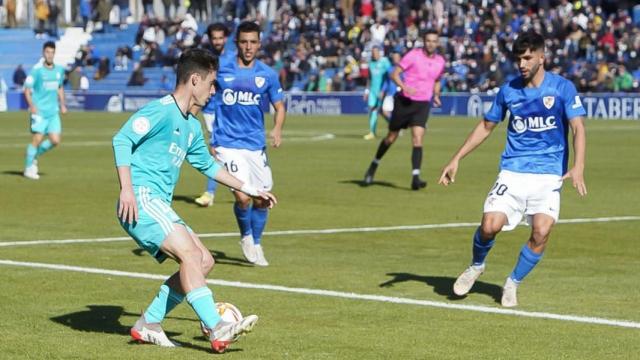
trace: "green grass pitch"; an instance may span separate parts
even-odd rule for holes
[[[469,262],[473,226],[457,227],[266,235],[263,240],[269,268],[255,268],[243,262],[237,236],[205,237],[202,242],[213,251],[218,263],[208,278],[255,285],[334,291],[355,298],[225,285],[211,285],[217,300],[235,303],[244,313],[257,313],[261,318],[254,331],[232,346],[223,357],[233,359],[631,359],[640,355],[640,328],[635,328],[475,311],[469,308],[446,308],[428,305],[453,304],[499,310],[500,289],[530,231],[525,226],[500,235],[488,259],[487,270],[467,298],[453,298],[451,284]],[[478,120],[432,117],[424,144],[423,174],[430,184],[424,191],[410,191],[410,136],[405,133],[382,160],[374,185],[365,189],[358,185],[379,142],[363,141],[367,128],[366,117],[289,116],[285,127],[283,147],[269,151],[279,203],[270,215],[267,231],[340,229],[479,222],[483,200],[496,177],[499,157],[504,144],[504,123],[482,146],[462,161],[455,186],[447,188],[436,185],[439,172]],[[0,122],[0,260],[51,264],[169,276],[177,268],[174,262],[157,265],[149,256],[136,250],[134,240],[1,246],[5,242],[126,237],[114,218],[118,189],[110,139],[129,114],[73,113],[63,116],[63,143],[40,159],[41,179],[35,182],[22,177],[24,150],[29,139],[27,113],[3,113]],[[161,280],[13,265],[0,264],[3,281],[0,293],[0,359],[204,359],[212,356],[191,309],[185,303],[172,312],[163,325],[169,336],[184,345],[174,349],[129,343],[128,329],[155,294]],[[622,221],[556,224],[545,257],[519,289],[519,311],[611,319],[639,324],[640,219]],[[563,190],[561,219],[582,219],[640,215],[640,121],[587,121],[587,198],[580,198],[568,182]],[[236,225],[232,213],[232,195],[220,186],[213,208],[201,209],[191,201],[204,190],[205,178],[185,164],[172,206],[197,233],[235,233]],[[434,302],[418,304],[395,303],[357,298],[359,294]]]

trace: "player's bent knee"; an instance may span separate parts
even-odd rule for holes
[[[202,255],[202,260],[201,265],[203,272],[205,276],[209,274],[212,270],[215,264],[215,261],[212,255],[208,252],[207,252]]]

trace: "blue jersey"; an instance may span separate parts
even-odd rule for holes
[[[261,103],[266,95],[272,104],[283,100],[283,93],[276,72],[260,61],[256,60],[252,68],[242,68],[237,66],[237,60],[223,63],[218,71],[217,80],[219,87],[215,98],[218,108],[213,136],[213,145],[236,149],[259,150],[263,149],[266,143],[265,138],[264,115],[261,107]]]
[[[133,187],[146,186],[162,196],[166,201],[170,202],[172,197],[175,186],[179,178],[181,165],[185,159],[195,168],[212,179],[221,167],[211,156],[203,138],[200,122],[191,114],[183,114],[172,95],[168,95],[162,98],[149,103],[132,115],[113,138],[113,144],[116,166],[130,166]]]
[[[233,50],[229,49],[225,49],[219,57],[219,67],[221,67],[225,64],[236,59],[237,52],[234,48]],[[211,97],[208,103],[203,107],[202,112],[208,114],[215,114],[217,109],[216,103],[215,101],[215,97]]]
[[[396,67],[392,66],[388,69],[387,75],[383,84],[382,90],[385,94],[385,96],[393,96],[398,92],[399,88],[397,84],[392,80],[391,75]],[[401,80],[403,78],[402,74],[401,72],[400,76]]]
[[[42,62],[35,65],[26,79],[24,86],[32,90],[32,100],[38,111],[39,115],[47,117],[58,114],[59,110],[58,89],[62,86],[64,79],[64,67],[54,64],[52,68],[48,68]]]
[[[574,85],[566,79],[553,73],[545,72],[542,84],[537,88],[524,87],[521,76],[502,86],[489,111],[485,116],[485,120],[497,123],[502,121],[509,110],[509,120],[506,146],[502,155],[500,169],[521,173],[554,174],[562,176],[567,170],[568,152],[568,144],[567,137],[570,120],[587,115]]]

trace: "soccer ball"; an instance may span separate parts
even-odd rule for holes
[[[243,317],[240,311],[237,307],[232,304],[223,302],[216,302],[216,309],[218,313],[221,317],[222,321],[229,322],[235,322],[239,321],[243,319]],[[210,332],[203,322],[200,322],[201,329],[204,336],[208,338],[210,334]]]
[[[235,322],[239,321],[243,319],[243,317],[240,311],[237,307],[232,304],[223,302],[216,302],[216,308],[223,321],[228,322]]]

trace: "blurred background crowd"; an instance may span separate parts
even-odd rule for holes
[[[382,47],[386,56],[396,60],[409,49],[421,45],[421,33],[428,29],[438,29],[441,35],[441,52],[447,60],[447,69],[442,79],[443,92],[494,92],[501,83],[517,75],[517,70],[509,56],[511,46],[518,31],[532,27],[547,38],[547,69],[571,79],[580,92],[638,92],[640,88],[640,8],[636,1],[590,0],[421,0],[166,0],[97,0],[73,0],[74,8],[73,19],[88,32],[120,32],[135,27],[136,31],[129,41],[118,45],[114,53],[101,53],[90,43],[81,47],[75,66],[99,67],[101,74],[95,80],[107,77],[110,71],[138,71],[138,80],[144,83],[143,67],[171,67],[185,48],[207,45],[206,26],[214,22],[222,22],[232,30],[243,20],[257,20],[263,29],[261,59],[278,71],[284,89],[296,91],[350,91],[363,89],[368,75],[368,62],[372,46]],[[34,29],[38,36],[57,36],[60,7],[58,0],[36,0]],[[15,16],[10,16],[10,10],[17,0],[0,0],[4,8],[2,19],[6,26],[16,26]],[[132,4],[141,7],[138,16],[132,19]],[[46,4],[49,9],[38,16],[38,4]]]

